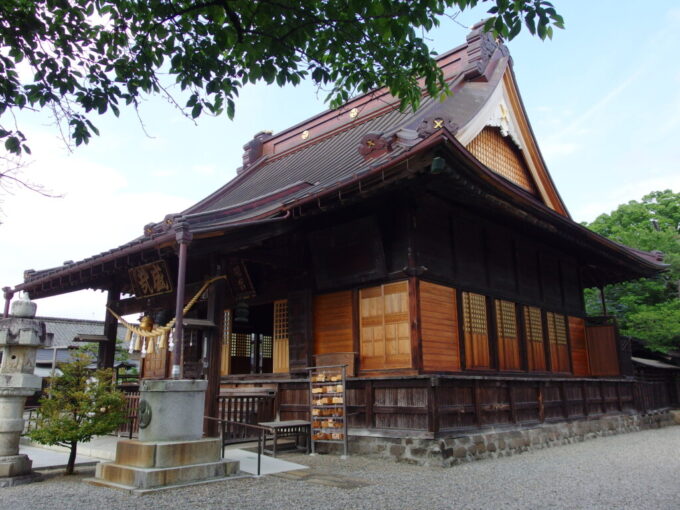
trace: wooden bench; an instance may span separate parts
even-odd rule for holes
[[[311,423],[307,421],[299,420],[263,422],[257,424],[269,430],[264,436],[263,447],[263,453],[271,453],[272,457],[276,457],[278,446],[278,439],[286,437],[295,437],[294,448],[301,449],[309,453],[311,429]],[[268,450],[267,445],[268,438],[272,440],[272,448]],[[301,446],[301,439],[304,439],[304,446]]]

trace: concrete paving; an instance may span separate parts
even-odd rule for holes
[[[19,453],[28,455],[32,462],[32,466],[34,470],[62,467],[66,466],[68,461],[69,453],[64,451],[56,451],[43,448],[25,445],[21,445]],[[94,465],[103,459],[81,455],[77,455],[76,460],[76,466]]]
[[[65,466],[68,460],[69,450],[63,447],[54,445],[41,445],[22,438],[22,443],[20,447],[20,453],[28,455],[33,461],[33,469],[58,467]],[[77,451],[76,465],[86,465],[115,459],[116,444],[120,438],[113,436],[99,436],[86,443],[79,443]],[[225,450],[224,458],[240,461],[241,465],[240,470],[246,473],[255,475],[257,471],[257,454],[252,451],[232,447]],[[268,456],[262,455],[260,474],[266,475],[308,468],[303,465]]]

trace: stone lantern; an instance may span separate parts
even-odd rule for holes
[[[0,364],[0,487],[20,484],[40,480],[40,476],[32,472],[32,462],[27,455],[19,455],[19,440],[24,427],[23,412],[26,399],[42,388],[42,378],[34,374],[37,348],[50,346],[43,322],[35,320],[36,304],[26,297],[21,297],[12,303],[12,318],[0,319],[0,348],[2,352],[2,360]]]

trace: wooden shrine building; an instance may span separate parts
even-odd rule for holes
[[[305,367],[340,362],[349,364],[348,399],[350,433],[432,437],[485,426],[518,425],[634,411],[637,400],[629,353],[621,349],[615,324],[609,317],[586,318],[582,289],[659,274],[664,268],[660,254],[640,252],[601,237],[572,220],[546,168],[520,98],[508,50],[476,26],[463,45],[438,58],[453,94],[442,102],[425,97],[417,111],[399,112],[397,101],[382,90],[357,97],[338,110],[327,111],[277,134],[261,132],[244,146],[243,165],[234,179],[185,211],[144,227],[144,235],[127,244],[73,264],[25,274],[25,282],[6,292],[28,291],[33,300],[86,288],[108,290],[109,305],[120,314],[142,313],[163,324],[174,315],[178,279],[185,282],[186,302],[208,278],[227,275],[202,294],[184,320],[183,376],[209,379],[207,414],[215,416],[219,391],[268,388],[276,392],[276,412],[282,420],[310,417]],[[170,377],[170,356],[165,349],[146,354],[143,377]],[[187,247],[185,272],[177,256],[179,245]],[[108,313],[106,334],[114,334],[116,319]],[[104,346],[103,358],[111,363],[111,347]]]

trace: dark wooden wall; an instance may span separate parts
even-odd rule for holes
[[[417,227],[415,231],[415,242],[417,249],[417,265],[426,268],[423,277],[448,283],[455,287],[465,288],[483,294],[538,306],[571,315],[583,315],[584,311],[577,259],[557,246],[550,246],[543,240],[532,238],[530,233],[517,226],[505,225],[463,209],[423,200],[417,209]]]
[[[448,376],[444,377],[385,379],[352,379],[347,382],[348,411],[350,428],[417,435],[422,434],[437,437],[463,432],[494,427],[528,426],[548,422],[554,422],[638,411],[645,412],[666,408],[670,405],[667,395],[660,393],[654,383],[615,379],[595,380],[571,380],[567,379],[533,380],[525,378],[479,378]],[[308,382],[284,382],[278,385],[276,410],[281,420],[298,419],[309,419]]]

